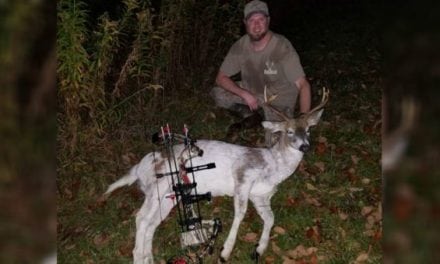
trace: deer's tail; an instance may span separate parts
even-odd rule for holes
[[[115,190],[119,188],[127,185],[131,185],[138,180],[138,178],[135,172],[135,168],[132,168],[129,173],[110,185],[104,194],[105,195],[109,194]]]

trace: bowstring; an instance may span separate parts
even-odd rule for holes
[[[156,177],[157,173],[156,166],[154,166],[154,169],[156,181],[156,185],[157,197],[159,205],[159,212],[161,221],[163,221],[164,220],[162,214],[161,205],[161,201],[159,187],[159,179]],[[153,151],[153,157],[154,163],[156,162],[156,158],[155,155],[156,151]]]

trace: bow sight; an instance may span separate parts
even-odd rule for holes
[[[220,219],[203,220],[200,211],[200,201],[211,201],[211,193],[209,192],[202,194],[197,194],[197,183],[195,180],[195,172],[202,170],[211,169],[216,167],[215,163],[210,163],[198,166],[192,166],[192,158],[195,156],[203,156],[203,150],[199,149],[195,143],[196,141],[189,136],[188,129],[185,124],[183,130],[183,135],[172,133],[168,123],[166,127],[161,127],[161,131],[156,133],[152,137],[153,143],[161,147],[168,158],[169,173],[156,173],[156,178],[170,177],[172,186],[173,193],[167,195],[167,199],[173,199],[177,206],[178,223],[180,226],[180,242],[182,248],[194,254],[187,254],[192,256],[196,255],[196,259],[189,257],[176,257],[167,262],[173,264],[198,263],[202,263],[202,258],[207,253],[212,255],[215,240],[222,227]],[[186,159],[175,156],[175,145],[183,144]]]

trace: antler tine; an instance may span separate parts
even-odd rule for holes
[[[321,101],[319,105],[315,107],[307,113],[312,113],[320,109],[328,102],[329,96],[329,90],[327,88],[323,87],[323,89]]]
[[[280,111],[270,104],[270,102],[274,100],[277,96],[278,95],[273,95],[269,100],[267,97],[267,88],[265,85],[264,90],[264,99],[263,106],[266,106],[272,111],[278,115],[286,121],[290,120],[285,114]]]

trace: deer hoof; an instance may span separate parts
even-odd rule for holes
[[[219,264],[222,263],[226,263],[227,262],[224,258],[220,256],[218,260],[218,262]]]
[[[220,255],[217,262],[220,264],[221,263],[225,263],[228,261]],[[223,246],[220,250],[220,252],[222,252],[224,248]]]
[[[255,248],[255,249],[251,255],[251,258],[256,262],[254,263],[258,263],[259,262],[260,254],[258,253],[256,249],[258,247],[258,243]]]

